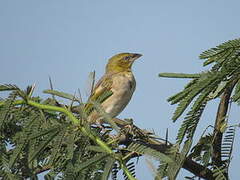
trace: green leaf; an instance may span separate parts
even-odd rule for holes
[[[132,142],[126,149],[130,151],[138,153],[144,155],[148,155],[164,162],[170,163],[168,162],[173,162],[173,160],[168,156],[167,155],[156,150],[139,143],[135,142]]]
[[[205,151],[203,155],[202,160],[203,165],[207,167],[208,163],[209,164],[211,159],[213,155],[213,148],[212,144],[207,144],[204,149]]]
[[[187,155],[190,150],[192,143],[192,139],[188,139],[187,142],[186,140],[180,154],[179,153],[178,157],[176,161],[178,162],[174,163],[171,163],[169,167],[169,171],[171,176],[170,175],[170,179],[176,179],[177,176],[179,172],[182,167],[184,162]]]
[[[214,98],[219,97],[220,93],[221,94],[228,84],[227,81],[222,81],[217,87],[217,89],[209,94],[208,97],[211,99],[216,99]]]
[[[48,129],[41,131],[35,134],[35,133],[29,138],[32,139],[39,138],[39,137],[47,135],[55,132],[59,131],[60,126],[58,127],[52,127]]]
[[[226,173],[226,168],[223,166],[219,168],[218,167],[214,167],[215,169],[213,171],[213,177],[217,180],[227,180],[227,179],[224,175],[225,171]]]
[[[22,152],[26,145],[26,141],[25,143],[22,143],[17,146],[13,151],[13,155],[12,153],[10,160],[9,161],[9,167],[12,168],[19,157],[19,156]]]
[[[178,131],[177,137],[176,139],[178,144],[182,143],[183,139],[187,136],[188,139],[193,137],[195,131],[198,123],[205,108],[206,104],[206,102],[203,103],[199,105],[198,108],[195,108],[188,112],[188,113],[179,130]]]
[[[238,81],[235,88],[234,95],[232,97],[233,102],[238,102],[239,106],[240,104],[240,81]]]
[[[206,89],[206,92],[203,94],[207,95],[211,93],[210,92],[214,89],[210,89],[209,91],[209,87],[216,87],[221,81],[218,76],[218,74],[215,74],[208,78],[204,78],[206,77],[204,76],[200,79],[198,83],[197,83],[191,88],[191,92],[183,99],[181,101],[176,109],[172,118],[174,122],[178,119],[189,105],[197,95],[198,95],[203,91]]]
[[[110,174],[112,170],[112,168],[116,160],[114,158],[108,157],[106,160],[106,162],[103,173],[101,179],[102,180],[108,180]]]
[[[48,136],[38,147],[37,149],[36,147],[36,151],[31,155],[30,154],[29,162],[33,161],[40,153],[41,155],[41,153],[53,139],[57,136],[60,131],[60,129],[57,130],[52,132],[50,136],[49,134]]]
[[[72,95],[67,93],[54,90],[51,90],[50,89],[42,91],[47,94],[55,95],[63,98],[68,99],[72,101],[75,101],[80,102],[76,97]]]
[[[218,46],[214,48],[212,48],[200,54],[199,58],[202,59],[206,59],[205,63],[204,61],[204,66],[205,66],[214,62],[221,64],[230,59],[234,59],[235,57],[239,56],[240,42],[240,37],[239,39],[231,40],[221,44]]]
[[[15,90],[19,90],[19,88],[15,85],[10,84],[6,84],[4,85],[0,85],[0,91],[8,91]]]
[[[236,126],[229,126],[225,132],[224,135],[223,140],[221,146],[221,156],[222,160],[224,160],[226,162],[227,166],[226,168],[228,169],[232,158],[233,145],[234,143],[236,131]]]
[[[105,153],[101,153],[97,155],[96,155],[82,163],[81,164],[80,166],[76,167],[75,166],[75,170],[73,171],[77,172],[81,171],[95,164],[99,163],[109,157],[109,154]]]

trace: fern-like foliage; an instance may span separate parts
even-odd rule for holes
[[[157,171],[157,175],[162,178],[166,177],[170,177],[169,178],[175,175],[171,171],[173,167],[170,166],[177,165],[174,167],[180,166],[178,167],[182,166],[179,164],[179,159],[180,161],[179,157],[180,157],[178,154],[179,150],[179,146],[177,145],[173,145],[175,146],[170,147],[166,152],[167,155],[173,159],[175,163],[160,161],[159,164]],[[157,179],[157,178],[158,177],[154,178]]]
[[[167,177],[175,180],[191,148],[193,137],[204,110],[208,102],[221,96],[226,89],[236,83],[235,91],[232,97],[233,102],[240,103],[240,39],[236,39],[222,44],[204,52],[200,56],[201,59],[205,59],[204,65],[213,64],[209,71],[194,74],[174,73],[163,73],[159,75],[165,77],[188,78],[192,79],[185,87],[182,91],[171,97],[167,100],[172,104],[178,104],[173,117],[174,122],[188,109],[189,109],[179,130],[177,137],[177,143],[171,146],[166,144],[164,152],[157,150],[155,145],[159,146],[155,139],[146,132],[129,123],[130,129],[126,128],[119,129],[124,125],[119,126],[102,110],[100,104],[113,94],[109,92],[91,102],[89,101],[85,104],[78,98],[74,95],[54,90],[51,84],[51,90],[43,91],[53,97],[44,100],[38,97],[33,97],[33,91],[36,86],[28,86],[25,91],[14,85],[0,85],[0,91],[6,91],[10,92],[8,97],[0,99],[0,179],[38,179],[38,175],[45,171],[45,179],[71,179],[108,180],[111,176],[113,180],[118,179],[118,172],[122,169],[125,173],[125,179],[135,179],[135,164],[130,160],[137,156],[146,155],[155,158],[160,164],[156,174],[158,178]],[[203,136],[198,143],[193,149],[189,157],[201,163],[206,169],[209,165],[215,179],[224,179],[226,176],[231,157],[235,133],[235,128],[230,126],[227,130],[224,137],[222,145],[222,158],[226,163],[221,167],[211,166],[212,150],[211,142],[215,139],[211,135]],[[111,127],[105,132],[99,127],[89,125],[87,122],[87,117],[93,110],[99,112],[100,114]],[[69,105],[62,104],[56,99],[60,97],[70,101]],[[119,133],[117,139],[112,136],[115,132]],[[94,82],[93,80],[91,87],[92,90]],[[45,107],[51,107],[51,109]]]
[[[34,86],[29,86],[25,92],[14,85],[1,85],[0,90],[12,91],[8,97],[4,99],[0,102],[0,130],[1,136],[0,151],[1,155],[0,160],[0,179],[21,179],[25,178],[38,179],[38,175],[45,171],[44,179],[71,179],[108,180],[112,173],[112,179],[118,179],[118,171],[122,169],[124,173],[125,179],[135,179],[135,164],[130,161],[132,154],[145,155],[152,156],[161,161],[170,162],[171,158],[141,142],[141,140],[148,142],[152,138],[148,133],[134,126],[130,131],[126,128],[121,130],[119,137],[127,133],[130,141],[135,141],[127,145],[123,148],[118,139],[113,139],[113,134],[118,132],[113,125],[105,131],[98,127],[87,124],[87,112],[89,109],[84,109],[84,105],[72,95],[51,89],[44,92],[51,94],[52,98],[44,100],[38,97],[32,97]],[[106,97],[95,102],[87,102],[92,104],[90,108],[98,111],[109,124],[111,120],[107,121],[108,116],[101,108],[100,104]],[[64,98],[71,101],[71,105],[60,104],[55,97]],[[58,109],[67,109],[73,117],[78,119],[75,124],[65,112]],[[73,108],[79,105],[80,111],[70,112]],[[38,104],[38,106],[32,106],[28,102]],[[107,92],[107,96],[112,95]],[[37,108],[43,106],[46,108]],[[123,161],[122,157],[125,157]]]
[[[182,91],[171,97],[167,100],[173,104],[178,104],[172,119],[175,121],[179,118],[188,107],[191,106],[191,110],[187,114],[183,123],[179,131],[177,138],[177,142],[180,143],[182,142],[185,136],[191,136],[193,135],[200,118],[201,118],[202,112],[207,102],[213,99],[217,98],[222,95],[223,91],[234,81],[238,80],[240,77],[240,39],[235,39],[222,44],[216,47],[211,49],[204,52],[200,55],[200,59],[205,59],[204,66],[213,63],[215,63],[210,71],[195,74],[191,74],[175,73],[170,74],[164,73],[158,75],[163,77],[188,78],[193,78],[185,87]],[[238,84],[236,89],[233,101],[238,101],[239,97],[240,97],[239,84]],[[189,129],[193,129],[192,133],[188,133]]]
[[[211,162],[211,158],[213,153],[213,148],[212,144],[213,138],[212,134],[208,134],[205,136],[201,137],[198,143],[193,147],[189,156],[189,158],[195,159],[195,160],[199,162],[204,166],[206,167],[210,165]]]
[[[112,180],[117,180],[117,173],[119,172],[119,168],[116,162],[115,164],[114,162],[111,172],[112,175],[111,176]]]
[[[213,64],[210,70],[203,72],[194,74],[174,73],[163,73],[159,74],[160,77],[179,78],[188,78],[192,79],[185,87],[182,91],[168,98],[168,101],[172,104],[178,104],[172,118],[174,122],[188,109],[189,109],[185,116],[182,124],[178,132],[176,140],[177,144],[180,144],[184,142],[184,148],[187,142],[192,141],[195,132],[204,110],[208,102],[221,96],[225,91],[225,90],[235,86],[235,91],[232,97],[232,101],[239,103],[240,101],[240,39],[236,39],[224,43],[216,47],[203,52],[199,57],[205,60],[203,66]],[[213,154],[213,148],[212,144],[215,138],[210,135],[208,135],[201,138],[198,143],[193,149],[189,157],[194,159],[206,167],[210,166]],[[214,178],[220,179],[226,177],[227,167],[226,165],[229,164],[234,136],[234,131],[231,127],[224,140],[222,145],[222,156],[227,162],[224,166],[219,169],[214,168]],[[159,173],[163,173],[163,175],[168,175],[169,164],[160,164]],[[190,150],[190,146],[185,149],[187,155]]]
[[[136,177],[136,173],[135,164],[134,162],[129,162],[131,163],[127,163],[126,165],[128,169],[133,176],[134,177]],[[124,177],[125,180],[128,180],[128,178],[125,173],[123,173]]]
[[[235,58],[239,58],[240,48],[240,39],[233,39],[235,40],[230,40],[226,42],[221,44],[218,46],[214,48],[212,48],[204,52],[200,55],[200,59],[206,59],[206,62],[205,60],[204,65],[206,65],[210,64],[214,62],[223,65],[223,63],[229,60],[234,60]]]
[[[160,161],[160,164],[158,168],[158,173],[155,179],[159,176],[163,178],[163,177],[167,177],[171,180],[177,179],[176,178],[179,172],[182,167],[188,152],[191,146],[192,142],[191,140],[187,140],[184,145],[181,151],[179,153],[179,149],[180,149],[178,144],[175,145],[170,147],[166,152],[166,154],[174,161],[170,162],[166,162]]]
[[[105,168],[110,172],[111,166],[107,162],[107,158],[111,158],[105,153],[89,150],[87,147],[95,144],[88,138],[81,133],[76,125],[73,125],[65,115],[61,113],[35,108],[24,103],[18,104],[21,100],[23,98],[27,100],[30,99],[46,105],[50,105],[59,106],[59,103],[54,99],[49,98],[45,100],[43,100],[37,97],[30,97],[34,88],[28,87],[26,91],[22,91],[16,85],[0,85],[0,90],[11,91],[8,97],[4,99],[0,103],[0,148],[1,155],[0,160],[0,178],[7,179],[32,178],[37,178],[37,174],[49,170],[45,176],[46,179],[53,179],[62,176],[63,178],[78,179],[92,179],[103,176],[108,178],[108,175],[103,173]],[[59,92],[51,91],[51,93],[56,94],[67,99],[75,97],[74,96]],[[95,128],[91,130],[96,136],[100,132]],[[102,139],[108,136],[108,135],[101,135]]]
[[[218,167],[214,167],[213,174],[214,179],[217,180],[227,180],[227,178],[225,176],[226,171],[226,167],[224,166],[223,166],[219,168]]]
[[[229,127],[228,127],[224,134],[224,137],[222,142],[221,153],[222,160],[225,161],[227,171],[229,167],[229,166],[232,156],[233,146],[235,135],[236,130],[236,126],[231,126]]]
[[[188,139],[193,137],[195,131],[198,123],[205,107],[206,105],[206,103],[202,103],[204,104],[200,104],[200,106],[195,109],[194,106],[192,107],[191,111],[188,112],[187,115],[184,120],[179,130],[178,129],[178,134],[176,140],[177,138],[177,143],[182,143],[184,137],[187,137]]]
[[[233,102],[237,102],[239,106],[240,104],[240,81],[238,81],[236,85],[236,86],[233,97],[232,98]]]
[[[139,142],[132,142],[126,149],[126,150],[137,153],[138,154],[144,155],[148,155],[155,158],[156,159],[161,161],[166,162],[168,163],[173,161],[169,156],[165,155],[165,154],[151,148]]]

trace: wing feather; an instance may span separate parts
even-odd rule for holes
[[[93,109],[93,104],[90,102],[95,102],[102,103],[107,97],[102,97],[108,95],[108,97],[112,94],[111,88],[113,83],[112,78],[112,76],[113,74],[108,73],[110,74],[106,74],[99,80],[94,88],[92,93],[88,99],[88,103],[85,105],[84,109],[87,114],[90,114]]]

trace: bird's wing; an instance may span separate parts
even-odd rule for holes
[[[112,88],[113,81],[112,80],[112,75],[114,74],[105,74],[97,83],[93,90],[93,91],[88,100],[88,102],[85,106],[84,108],[86,113],[88,114],[89,113],[92,111],[93,106],[92,102],[96,102],[101,103],[112,94],[111,88]]]

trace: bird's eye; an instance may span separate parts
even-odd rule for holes
[[[124,56],[124,60],[128,61],[130,58],[130,56],[126,56],[125,58]]]

